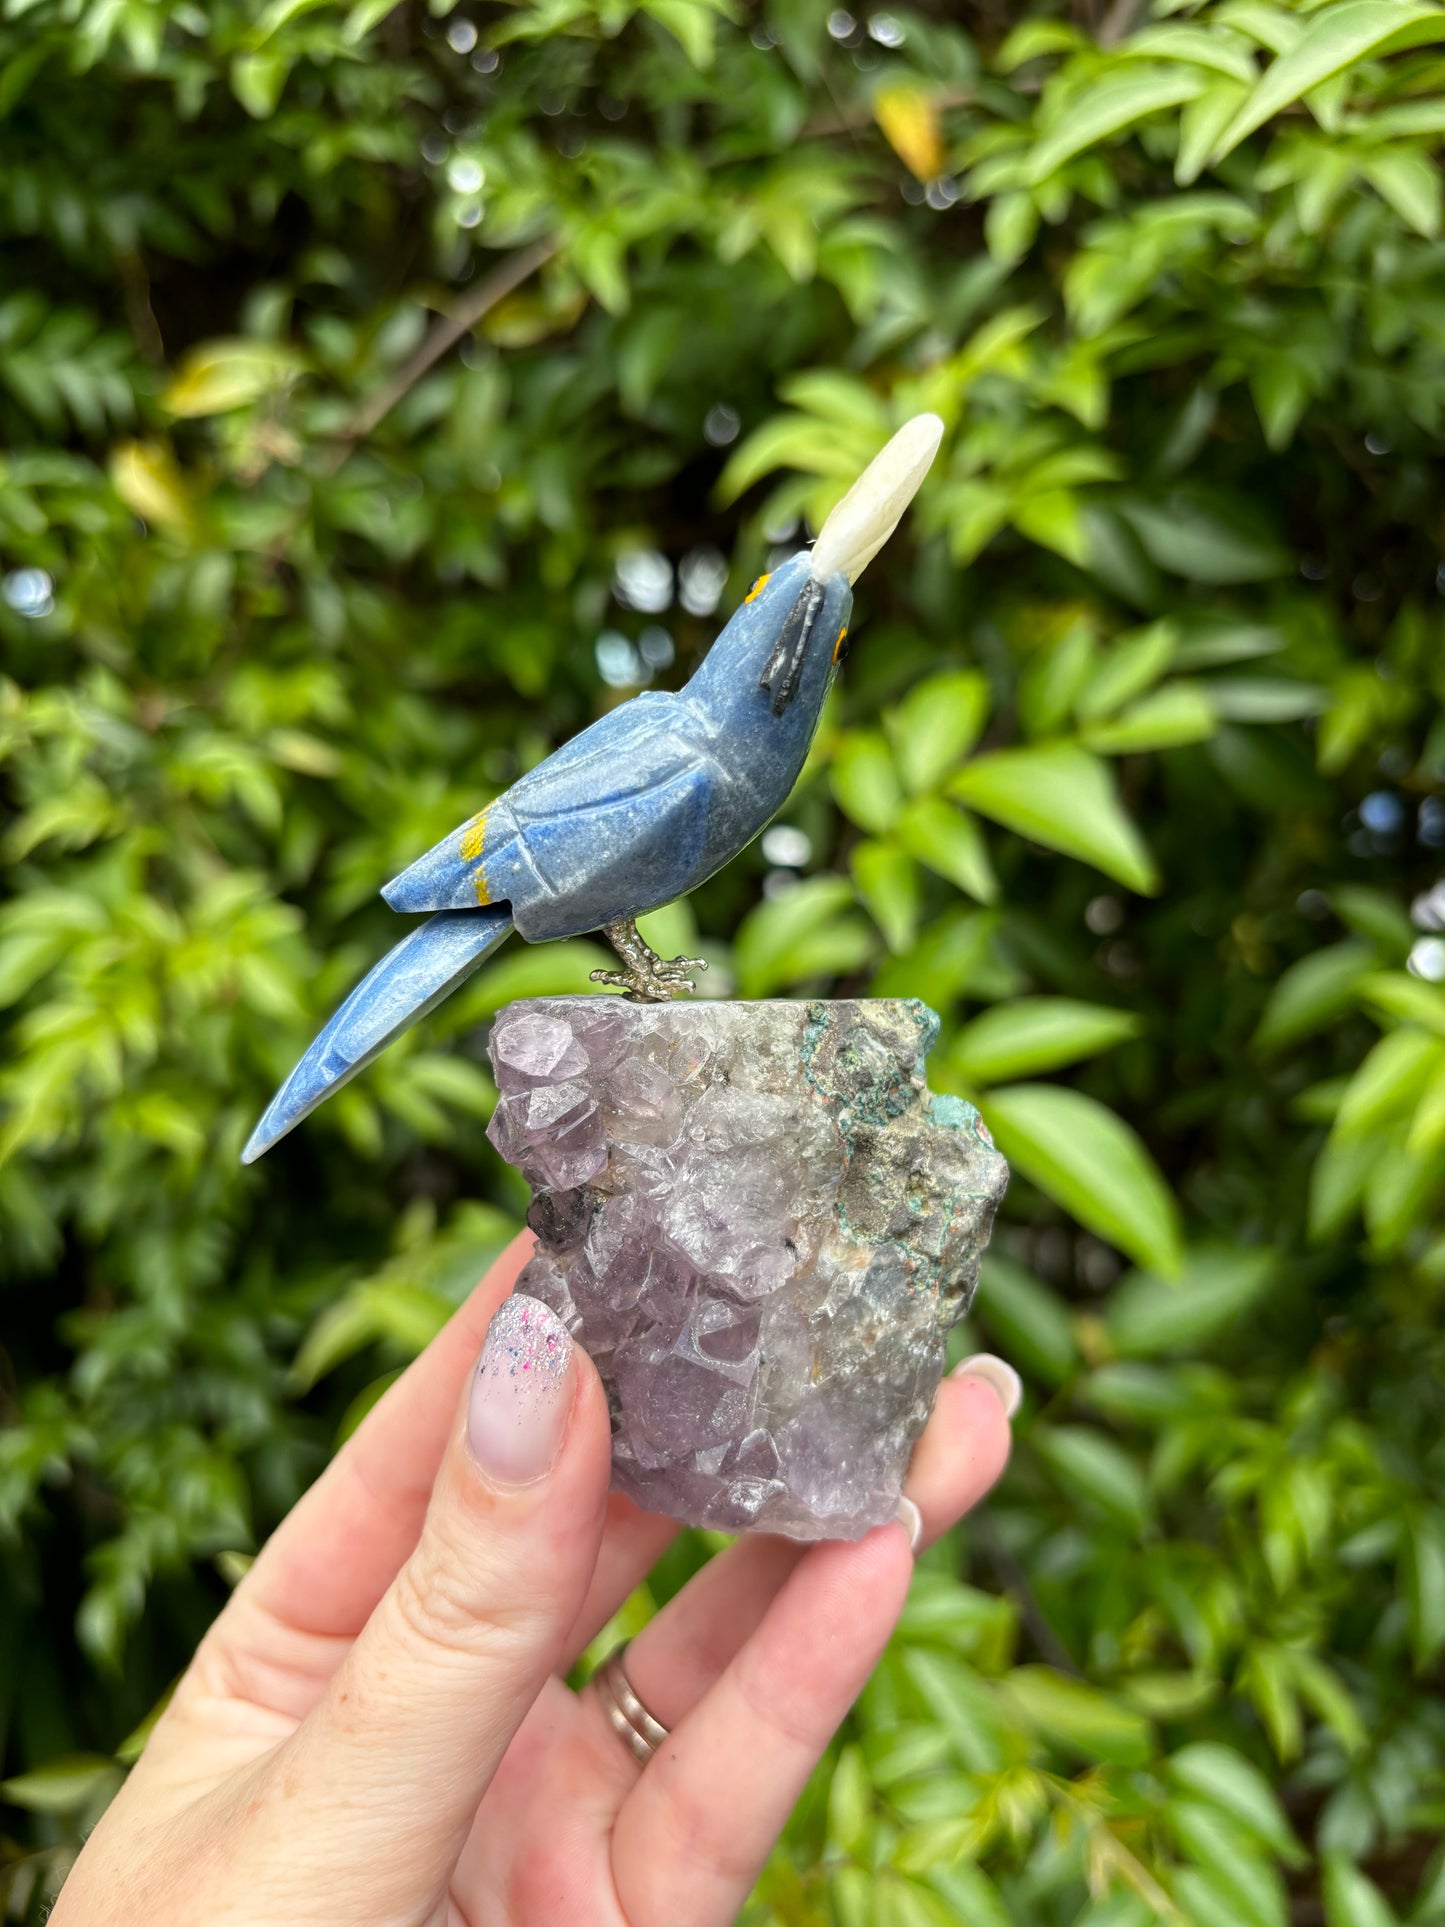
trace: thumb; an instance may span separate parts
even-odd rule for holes
[[[603,1525],[610,1469],[610,1433],[605,1398],[595,1371],[554,1313],[534,1298],[513,1294],[494,1315],[438,1475],[419,1542],[336,1672],[325,1695],[274,1759],[294,1828],[298,1801],[308,1816],[310,1836],[335,1872],[357,1860],[366,1868],[369,1898],[378,1903],[377,1883],[399,1882],[401,1903],[415,1905],[419,1887],[448,1878],[505,1749],[558,1660],[591,1578]]]

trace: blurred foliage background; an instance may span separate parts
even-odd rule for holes
[[[987,1510],[923,1560],[905,1625],[758,1889],[757,1922],[1048,1927],[1425,1927],[1445,1921],[1445,1226],[1445,539],[1440,482],[1445,413],[1445,11],[1410,0],[1130,0],[850,12],[813,0],[542,0],[528,7],[379,0],[9,0],[0,13],[0,714],[5,814],[0,1104],[0,1906],[33,1923],[248,1554],[518,1223],[525,1199],[486,1143],[485,1021],[514,995],[584,987],[597,945],[514,946],[253,1171],[236,1156],[263,1103],[336,1000],[397,933],[376,886],[551,747],[644,682],[676,686],[774,548],[795,546],[898,420],[932,407],[949,432],[914,514],[862,583],[853,657],[799,792],[774,830],[651,934],[709,955],[714,994],[917,993],[945,1017],[932,1082],[977,1097],[1016,1174],[969,1332],[1026,1374],[1014,1466]],[[691,1535],[623,1616],[645,1616],[711,1548]]]

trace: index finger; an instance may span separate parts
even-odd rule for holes
[[[531,1232],[520,1233],[505,1249],[445,1327],[389,1389],[264,1546],[233,1602],[239,1608],[257,1610],[292,1630],[322,1638],[354,1639],[415,1546],[450,1432],[461,1387],[474,1364],[493,1313],[511,1291],[535,1244]]]

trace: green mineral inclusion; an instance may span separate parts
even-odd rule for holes
[[[810,1001],[798,1056],[808,1085],[832,1108],[850,1158],[855,1150],[855,1128],[877,1129],[906,1112],[914,1096],[911,1077],[902,1076],[895,1065],[891,1078],[869,1080],[845,1102],[841,1093],[816,1071],[818,1049],[836,1015],[836,1006]],[[927,1092],[928,1117],[937,1126],[964,1132],[973,1142],[991,1151],[995,1148],[975,1105],[955,1095]],[[917,998],[902,1000],[921,1031],[917,1072],[926,1077],[927,1058],[940,1035],[941,1021],[935,1011]],[[934,1287],[938,1281],[937,1267],[923,1263],[915,1280],[920,1287]],[[978,1193],[957,1192],[947,1215],[951,1218],[977,1199]],[[848,1213],[840,1198],[838,1206],[840,1221],[852,1232]],[[846,1048],[838,1053],[835,1062],[846,1062],[852,1054]],[[911,1196],[907,1202],[912,1212],[921,1208]]]

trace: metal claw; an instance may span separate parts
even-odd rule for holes
[[[595,970],[590,973],[590,980],[621,990],[631,1002],[670,1002],[674,990],[693,991],[694,981],[681,973],[691,970],[707,970],[706,959],[682,957],[666,960],[658,956],[640,935],[633,920],[627,919],[604,925],[604,932],[626,966],[623,971]]]

